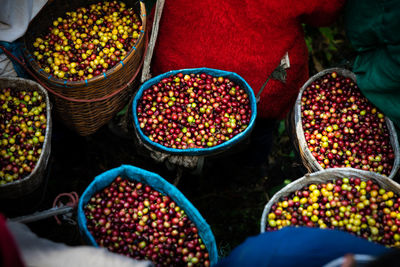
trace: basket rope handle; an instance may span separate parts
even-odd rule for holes
[[[7,57],[11,60],[13,60],[23,67],[36,81],[48,91],[56,96],[68,101],[74,102],[89,103],[101,101],[108,99],[119,93],[131,85],[134,80],[137,76],[143,64],[144,60],[144,56],[143,55],[139,65],[131,79],[124,85],[110,94],[99,98],[91,99],[77,99],[68,97],[56,92],[50,88],[39,79],[27,66],[24,59],[20,59],[16,57],[4,47],[0,44],[0,49],[3,50]],[[145,43],[145,49],[144,54],[146,54],[147,49],[148,37],[147,30],[144,38],[146,38]]]
[[[148,44],[148,48],[147,53],[145,51],[145,58],[143,66],[142,74],[141,79],[141,83],[143,83],[149,79],[151,78],[150,69],[150,65],[152,58],[154,49],[158,34],[159,28],[159,24],[163,10],[165,0],[158,0],[156,2],[154,18],[150,40]]]
[[[73,191],[74,192],[66,193],[62,193],[60,194],[54,199],[53,204],[53,208],[56,208],[60,206],[68,206],[74,208],[78,207],[79,197],[77,193]],[[68,197],[70,201],[65,204],[62,204],[60,200],[61,197]],[[57,224],[61,225],[61,222],[57,215],[54,216],[54,217],[57,222]]]

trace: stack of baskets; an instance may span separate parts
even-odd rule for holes
[[[131,95],[134,89],[136,78],[142,67],[144,55],[147,45],[146,9],[145,4],[141,1],[126,1],[127,7],[133,7],[140,16],[142,23],[142,31],[135,45],[123,60],[103,75],[99,75],[85,81],[75,81],[77,82],[63,80],[52,77],[43,71],[34,59],[31,54],[33,50],[33,43],[36,37],[47,29],[54,19],[62,15],[66,12],[88,4],[98,2],[92,0],[90,1],[73,0],[69,1],[50,1],[40,12],[30,24],[25,37],[25,42],[24,55],[28,64],[37,80],[51,92],[56,113],[62,122],[82,136],[91,135],[112,119],[115,114],[128,104]]]

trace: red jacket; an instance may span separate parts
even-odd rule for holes
[[[6,223],[6,221],[2,214],[0,214],[0,266],[7,267],[23,267],[25,266],[22,260],[19,250],[16,245],[16,244],[12,235],[8,229]]]
[[[287,84],[274,80],[269,81],[261,96],[261,100],[258,106],[259,117],[281,119],[292,108],[300,88],[308,78],[308,54],[301,23],[309,23],[314,26],[323,26],[332,22],[336,17],[344,4],[345,0],[252,0],[222,0],[216,1],[206,0],[198,1],[176,0],[167,0],[165,4],[152,63],[152,74],[157,75],[172,70],[187,68],[208,67],[235,72],[244,78],[250,85],[256,94],[272,71],[277,67],[285,53],[288,52],[291,67],[287,71]]]

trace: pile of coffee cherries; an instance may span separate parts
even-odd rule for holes
[[[289,225],[326,228],[343,230],[372,241],[391,247],[400,247],[400,198],[398,194],[390,190],[385,190],[372,180],[363,180],[353,177],[351,178],[342,178],[318,184],[316,183],[310,184],[280,199],[279,202],[273,204],[270,211],[267,216],[268,221],[266,227],[266,231],[273,231]]]
[[[301,100],[301,107],[302,123],[305,139],[309,149],[322,168],[349,167],[375,172],[386,176],[390,174],[393,167],[395,155],[390,140],[390,134],[383,114],[363,96],[356,83],[352,79],[339,75],[336,71],[325,75],[311,83],[303,92]]]
[[[0,177],[0,186],[23,178],[32,172],[36,165],[40,157],[45,139],[47,122],[46,113],[47,112],[45,99],[41,94],[34,90],[18,90],[10,88],[1,88],[0,91]]]
[[[127,8],[125,3],[116,1],[109,2],[105,1],[79,8],[77,10],[68,12],[62,17],[58,17],[43,36],[37,37],[33,43],[34,50],[33,55],[43,70],[54,77],[71,81],[78,81],[92,78],[105,72],[124,59],[139,38],[143,26],[139,17],[132,8]]]
[[[140,128],[149,139],[166,147],[179,149],[196,148],[208,148],[224,143],[245,130],[249,125],[252,113],[249,96],[246,91],[228,78],[212,76],[204,73],[198,74],[186,74],[178,73],[162,80],[144,91],[138,103],[136,110]]]
[[[151,261],[157,266],[210,266],[209,255],[205,245],[199,235],[197,227],[187,216],[185,212],[169,197],[160,193],[149,186],[138,182],[130,181],[119,176],[106,188],[92,196],[90,200],[84,208],[88,229],[99,245],[111,251],[137,259],[146,259]]]

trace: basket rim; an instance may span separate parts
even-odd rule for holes
[[[1,189],[5,189],[14,187],[24,183],[32,177],[34,177],[37,173],[39,168],[43,163],[43,161],[48,160],[48,157],[44,158],[46,153],[45,152],[48,148],[49,150],[51,146],[50,142],[51,142],[52,123],[51,114],[51,103],[47,92],[41,85],[34,81],[22,78],[16,77],[0,77],[0,81],[18,81],[25,82],[34,86],[38,89],[43,96],[45,96],[46,102],[46,120],[47,118],[46,127],[46,133],[42,148],[42,152],[34,168],[30,174],[26,176],[21,179],[8,183],[1,185],[0,186]],[[27,88],[24,89],[33,91],[35,89]],[[18,89],[21,90],[23,89]]]
[[[105,72],[91,78],[79,81],[70,81],[62,79],[57,78],[44,72],[32,55],[28,48],[27,41],[27,35],[24,36],[23,47],[22,49],[24,56],[27,60],[28,65],[30,65],[36,72],[42,80],[47,80],[61,87],[75,87],[86,86],[92,83],[101,81],[107,79],[108,76],[117,71],[123,68],[130,59],[137,53],[136,48],[140,45],[145,42],[145,35],[147,28],[146,10],[144,2],[140,0],[140,17],[142,21],[142,29],[140,32],[139,37],[131,49],[128,53],[123,60],[119,61],[116,65],[109,69]],[[31,27],[31,22],[27,28]]]
[[[313,82],[319,78],[329,73],[338,72],[339,74],[352,79],[355,83],[357,82],[356,75],[351,71],[344,68],[334,67],[323,70],[317,73],[308,79],[301,88],[295,103],[294,110],[294,115],[295,131],[301,133],[297,137],[299,141],[299,150],[303,152],[306,156],[313,159],[313,161],[308,163],[310,163],[310,167],[315,171],[328,170],[322,168],[317,162],[316,158],[314,157],[309,149],[305,140],[303,126],[302,128],[301,113],[301,100],[303,93],[308,86]],[[389,176],[385,176],[381,174],[377,173],[376,174],[381,176],[385,178],[393,179],[397,172],[400,166],[400,157],[399,144],[393,122],[385,115],[385,119],[387,127],[390,132],[390,143],[393,148],[395,156],[392,169]],[[337,167],[332,169],[338,169]],[[371,173],[376,173],[371,171],[370,171]]]
[[[256,98],[252,89],[248,83],[239,75],[236,73],[228,71],[203,67],[197,68],[188,68],[168,71],[152,78],[142,84],[136,93],[132,102],[132,111],[134,122],[134,127],[138,134],[140,139],[146,144],[160,152],[177,155],[194,156],[200,156],[209,155],[220,152],[242,140],[249,135],[254,127],[257,114]],[[149,88],[154,84],[170,76],[178,73],[188,74],[192,73],[196,74],[201,73],[212,73],[209,75],[231,76],[234,82],[240,85],[248,93],[250,100],[250,104],[252,113],[249,124],[246,129],[229,140],[216,146],[204,148],[192,148],[182,149],[170,148],[150,140],[143,132],[140,128],[135,126],[140,124],[139,123],[136,111],[138,103],[144,91]]]

